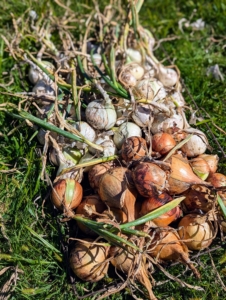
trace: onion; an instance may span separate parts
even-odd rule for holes
[[[140,214],[141,216],[145,215],[159,207],[171,201],[172,199],[173,198],[166,193],[162,193],[156,197],[152,197],[144,199],[141,209]],[[157,218],[153,219],[152,222],[153,222],[158,226],[167,226],[181,216],[181,211],[179,207],[175,207],[166,213],[163,214]]]
[[[190,127],[185,131],[189,133],[187,134],[193,133],[193,136],[189,139],[187,143],[182,146],[181,149],[188,157],[194,157],[202,154],[206,151],[208,143],[208,141],[205,135],[202,131]]]
[[[94,166],[90,169],[88,173],[88,177],[90,185],[93,189],[98,190],[99,186],[99,182],[102,175],[112,167],[112,162],[105,162],[107,163],[98,164]]]
[[[43,79],[43,76],[39,70],[31,66],[29,70],[29,75],[28,73],[29,80],[30,80],[32,84],[36,84],[39,81]],[[51,72],[52,72],[56,69],[55,68],[53,64],[47,61],[40,61],[40,62],[45,69]]]
[[[190,250],[202,250],[208,247],[212,242],[214,234],[214,230],[211,222],[210,221],[206,221],[206,216],[202,216],[195,214],[189,214],[185,216],[184,216],[179,223],[178,228],[179,228],[178,232],[180,236],[180,238],[184,240],[185,243]]]
[[[168,182],[169,186],[169,193],[172,194],[179,194],[184,192],[189,189],[190,186],[194,184],[202,184],[206,186],[210,186],[212,185],[202,180],[194,174],[188,160],[177,154],[176,155],[172,155],[171,160],[171,172],[169,176]]]
[[[188,266],[199,279],[200,275],[198,271],[191,262],[189,258],[189,252],[187,246],[182,242],[180,240],[178,235],[173,228],[172,228],[168,226],[166,227],[153,229],[150,233],[151,239],[152,237],[152,242],[149,248],[150,250],[150,255],[161,261],[180,261]]]
[[[103,174],[100,180],[98,193],[99,193],[101,200],[105,202],[105,204],[111,207],[121,208],[127,215],[129,222],[135,219],[135,205],[136,197],[137,193],[133,186],[131,171],[126,168],[122,167],[116,167],[109,170]]]
[[[159,167],[156,164],[147,162],[140,162],[135,168],[132,173],[133,178],[135,185],[137,189],[140,194],[141,195],[145,197],[151,197],[155,196],[159,193],[157,192],[162,192],[165,187],[166,183],[166,173]]]
[[[75,246],[72,250],[70,254],[70,266],[75,275],[81,279],[85,281],[96,282],[100,280],[107,275],[109,264],[106,260],[109,252],[109,248],[103,244],[95,244],[93,240],[85,239],[84,241],[80,241],[76,242]]]
[[[121,149],[123,143],[126,139],[127,138],[133,136],[142,136],[142,133],[140,127],[135,124],[131,122],[126,122],[122,124],[116,129],[113,139],[113,140],[115,144],[118,149]]]
[[[136,136],[132,136],[132,137],[127,138],[124,142],[122,146],[121,153],[122,157],[124,161],[128,162],[132,160],[137,160],[141,159],[141,157],[145,156],[147,152],[147,145],[145,139],[141,138],[143,137]]]
[[[162,155],[164,155],[168,153],[171,149],[175,147],[176,143],[172,136],[173,135],[171,135],[167,133],[159,132],[160,133],[156,133],[152,138],[152,147],[154,151],[158,152]]]
[[[145,266],[145,260],[143,259],[140,263],[138,269],[133,269],[135,268],[136,256],[133,250],[134,249],[129,249],[124,247],[122,248],[117,247],[113,246],[110,250],[110,256],[112,257],[111,261],[112,265],[116,267],[116,268],[129,276],[139,281],[147,290],[149,295],[148,299],[155,300],[157,300],[152,291],[152,286],[148,277],[148,275]]]
[[[127,48],[126,51],[127,56],[129,57],[130,61],[138,63],[141,63],[142,62],[142,58],[141,53],[137,50],[135,50],[131,48]]]
[[[153,107],[149,104],[137,104],[134,111],[133,110],[132,117],[133,120],[138,126],[143,127],[151,127],[153,120]]]
[[[102,213],[106,208],[105,204],[101,200],[98,195],[90,195],[83,199],[83,200],[78,206],[76,209],[75,213],[81,215],[82,215],[87,218],[94,219],[96,218],[98,214]],[[81,231],[88,235],[96,236],[96,233],[82,223],[78,221],[77,220],[77,224]]]
[[[57,208],[64,211],[64,212],[69,213],[79,205],[82,199],[83,194],[83,190],[82,187],[79,182],[75,181],[77,180],[66,178],[68,179],[61,179],[55,182],[51,193],[51,199],[53,203],[56,207]]]
[[[157,74],[158,78],[164,86],[169,88],[174,86],[179,80],[179,77],[177,73],[174,69],[167,67],[162,66],[164,65],[159,64],[158,70]]]
[[[102,220],[106,218],[107,219],[109,219],[113,221],[114,222],[116,221],[117,223],[122,224],[128,222],[128,219],[126,214],[119,208],[111,207],[112,208],[104,211],[103,210],[102,216],[103,214]]]
[[[160,90],[163,86],[162,83],[154,78],[150,78],[148,79],[144,79],[138,82],[138,83],[134,89],[133,91],[136,96],[147,100],[153,100],[157,95]]]
[[[225,187],[226,185],[226,176],[224,174],[220,173],[214,173],[210,175],[207,180],[209,182],[215,187]]]
[[[96,137],[96,133],[94,129],[86,122],[80,121],[82,122],[77,122],[72,126],[75,128],[88,140],[92,142],[94,142],[94,141]],[[76,142],[76,147],[79,149],[84,149],[88,146],[86,145],[88,144],[80,142]]]
[[[200,154],[202,155],[197,156],[205,160],[208,164],[210,169],[210,173],[215,173],[217,171],[219,158],[217,155],[204,154]]]
[[[174,127],[178,127],[179,129],[183,129],[184,125],[183,117],[178,113],[179,114],[174,113],[172,117],[168,117],[164,114],[162,113],[160,113],[154,116],[154,120],[151,127],[151,131],[154,135],[155,134],[161,131],[166,132],[169,128]]]
[[[201,157],[197,157],[189,161],[190,165],[191,166],[193,171],[197,176],[203,180],[207,180],[205,179],[209,176],[210,170],[208,163],[202,158]]]

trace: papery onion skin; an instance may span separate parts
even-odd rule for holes
[[[201,135],[195,134],[195,130],[194,133],[194,134],[187,143],[182,146],[181,149],[187,156],[188,157],[195,157],[204,153],[206,153],[205,152],[207,148],[206,137],[203,132],[202,132],[198,130],[196,131],[201,133],[199,134]]]
[[[224,174],[220,173],[214,173],[210,175],[207,180],[209,182],[215,187],[223,187],[225,186],[226,188],[226,176]]]
[[[150,255],[160,261],[180,261],[188,266],[193,272],[197,278],[201,277],[198,271],[191,262],[189,258],[189,253],[188,248],[180,239],[178,235],[173,228],[168,226],[163,228],[157,228],[151,231],[150,234],[152,241],[149,247]]]
[[[162,155],[164,155],[168,153],[171,149],[175,147],[176,143],[172,136],[172,135],[163,132],[159,132],[159,133],[154,134],[152,138],[152,147],[154,151],[158,152]]]
[[[88,173],[88,177],[90,185],[93,189],[98,190],[99,186],[99,182],[102,175],[112,167],[112,163],[111,162],[107,162],[107,163],[98,164],[94,166],[90,169]]]
[[[90,240],[87,239],[83,241],[78,241],[73,249],[70,254],[70,266],[75,275],[84,281],[95,282],[100,280],[107,275],[109,264],[106,260],[109,252],[109,247],[102,245],[98,245],[94,243]]]
[[[179,223],[178,228],[179,228],[178,233],[180,237],[184,242],[190,250],[202,250],[208,247],[212,243],[214,234],[214,230],[211,222],[205,220],[205,216],[201,216],[196,214],[189,214],[185,216],[184,216]]]
[[[194,173],[200,178],[203,180],[206,180],[209,175],[210,171],[209,165],[208,164],[204,159],[200,157],[197,157],[189,161],[190,164],[192,168]]]
[[[51,199],[54,205],[59,209],[65,211],[72,210],[76,208],[80,203],[82,199],[83,193],[83,189],[79,182],[75,181],[77,180],[66,178],[68,179],[64,179],[58,180],[55,184],[54,182],[53,188],[51,194]]]
[[[142,203],[142,205],[140,213],[141,216],[145,215],[159,207],[169,202],[173,199],[171,196],[166,193],[162,193],[156,197],[145,198]],[[153,219],[152,221],[158,226],[167,226],[181,216],[181,211],[179,207],[178,206],[163,214],[157,218]]]
[[[145,156],[147,151],[147,145],[146,140],[141,137],[137,136],[133,136],[128,138],[124,141],[124,142],[122,146],[121,153],[123,160],[127,162],[134,160],[138,160],[142,158],[141,157]]]
[[[200,154],[202,155],[197,156],[202,158],[208,163],[210,170],[210,172],[211,174],[216,172],[218,167],[219,157],[216,155],[204,154]]]
[[[166,180],[166,173],[159,167],[156,164],[147,162],[140,162],[135,168],[132,173],[133,178],[135,185],[137,189],[140,194],[141,195],[145,197],[150,197],[155,196],[165,188]]]
[[[123,143],[126,139],[127,138],[133,136],[142,136],[142,132],[139,126],[131,122],[125,122],[119,126],[115,132],[113,139],[113,140],[115,144],[118,149],[121,149]]]

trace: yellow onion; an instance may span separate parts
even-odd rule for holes
[[[159,191],[160,193],[165,188],[166,180],[166,173],[159,167],[156,164],[148,162],[140,162],[135,168],[132,173],[133,178],[135,185],[137,189],[140,194],[141,195],[145,197],[151,197],[157,195]]]
[[[201,157],[197,157],[189,161],[190,165],[191,166],[193,171],[197,176],[203,180],[207,180],[205,179],[209,176],[210,170],[208,163],[202,158]]]
[[[155,197],[153,197],[145,198],[142,203],[142,205],[140,213],[141,216],[145,215],[159,207],[171,201],[172,197],[166,193],[163,193]],[[178,206],[163,214],[157,218],[153,219],[152,222],[153,222],[158,226],[167,226],[181,216],[181,211],[179,207]]]
[[[53,203],[57,208],[66,212],[70,211],[76,208],[80,203],[82,199],[83,193],[83,189],[79,182],[73,179],[68,178],[66,179],[61,179],[54,183],[53,188],[51,194],[51,199]]]
[[[131,171],[126,168],[122,167],[116,167],[109,170],[103,174],[99,182],[99,188],[98,192],[101,199],[107,206],[112,207],[121,208],[127,215],[129,221],[134,220],[135,214],[135,205],[136,197],[137,193],[133,186],[133,182],[131,174]]]
[[[85,198],[82,201],[78,206],[76,209],[75,213],[81,215],[82,215],[87,218],[94,219],[96,218],[98,214],[100,214],[106,209],[106,205],[101,200],[98,195],[90,195]],[[88,235],[96,236],[96,233],[89,228],[81,222],[77,221],[77,224],[81,231],[87,234]]]
[[[176,155],[172,155],[171,160],[171,172],[169,176],[168,182],[169,186],[169,193],[172,194],[179,194],[184,192],[189,189],[190,186],[194,184],[202,184],[206,186],[212,186],[209,183],[202,180],[194,174],[194,173],[190,165],[188,160],[177,154]]]
[[[113,246],[110,250],[111,264],[118,270],[128,275],[133,279],[137,280],[147,289],[148,293],[148,299],[153,300],[157,300],[152,291],[152,286],[147,273],[145,265],[145,258],[141,261],[138,269],[133,269],[135,268],[135,264],[136,256],[133,250],[134,249],[122,248],[121,248]]]
[[[189,258],[189,253],[188,248],[180,239],[178,235],[173,228],[168,226],[166,227],[153,229],[150,233],[151,239],[152,237],[152,242],[149,248],[150,254],[152,256],[161,262],[162,261],[180,261],[189,267],[198,278],[200,278],[200,275],[198,271],[191,262]]]
[[[185,205],[187,210],[190,212],[199,209],[203,211],[203,212],[207,212],[211,210],[213,207],[215,196],[213,192],[212,194],[211,189],[210,189],[201,185],[192,185],[184,194],[185,198],[183,201],[183,205]]]
[[[108,162],[104,163],[98,164],[94,166],[89,170],[88,175],[89,182],[91,187],[96,190],[99,188],[99,181],[102,175],[112,167],[112,163],[111,162]]]
[[[215,187],[223,187],[225,186],[226,188],[226,176],[224,174],[220,173],[214,173],[210,175],[207,180],[209,182]]]
[[[152,138],[152,147],[154,151],[158,152],[162,155],[164,155],[168,153],[171,149],[175,147],[176,143],[174,139],[170,134],[162,132],[160,132],[155,134],[154,134]]]
[[[123,160],[127,162],[133,160],[138,160],[142,157],[146,155],[147,149],[147,145],[145,139],[141,138],[143,137],[136,136],[132,136],[132,137],[127,138],[124,142],[122,146],[121,153]]]
[[[217,155],[204,154],[200,154],[202,155],[197,156],[205,160],[208,164],[210,169],[210,173],[215,173],[217,171],[219,158]]]
[[[127,215],[121,210],[123,209],[112,207],[110,207],[112,208],[104,211],[103,211],[102,215],[104,215],[100,218],[104,219],[106,218],[121,224],[128,222],[128,220]]]
[[[206,216],[195,214],[189,214],[185,216],[184,216],[179,223],[178,228],[179,228],[178,232],[180,237],[185,243],[190,250],[202,250],[206,248],[212,243],[214,234],[214,230],[211,222],[210,221],[206,221]]]
[[[76,243],[70,254],[70,266],[75,275],[84,281],[96,282],[102,279],[107,273],[109,265],[109,261],[106,261],[109,252],[109,248],[103,244],[95,244],[93,240],[86,239],[83,241],[81,240]]]

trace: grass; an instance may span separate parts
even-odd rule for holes
[[[99,283],[95,284],[84,283],[72,277],[67,265],[69,241],[69,237],[76,235],[76,229],[72,221],[68,224],[60,222],[60,216],[53,208],[48,197],[49,190],[46,183],[40,179],[42,167],[42,148],[35,139],[30,140],[33,133],[32,129],[23,122],[13,119],[5,113],[0,112],[0,261],[0,286],[6,290],[5,299],[64,299],[80,299],[74,293],[74,289],[81,296],[103,286]],[[207,67],[218,64],[223,75],[226,69],[225,52],[226,39],[225,28],[226,6],[223,1],[204,1],[146,0],[141,11],[141,23],[152,31],[157,40],[173,38],[162,42],[155,54],[160,59],[165,59],[164,64],[175,63],[180,69],[182,79],[200,109],[199,113],[203,115],[209,122],[197,126],[207,133],[214,153],[218,154],[220,158],[220,171],[225,172],[226,163],[225,156],[219,149],[209,130],[211,130],[224,151],[226,151],[226,141],[225,137],[226,125],[226,81],[219,81],[206,75]],[[202,279],[198,283],[189,272],[182,276],[188,283],[201,286],[205,291],[199,291],[180,287],[177,283],[170,281],[154,288],[154,292],[159,299],[189,300],[194,299],[207,300],[226,299],[225,293],[212,265],[210,255],[203,255],[197,260]],[[11,93],[29,91],[31,87],[27,77],[27,65],[20,63],[16,63],[6,50],[5,40],[0,39],[0,103],[9,102],[18,104],[18,97],[2,94],[7,91]],[[38,14],[46,11],[50,6],[56,16],[60,14],[60,7],[53,1],[42,1],[40,5],[34,1],[2,1],[0,5],[2,13],[0,19],[0,33],[8,39],[14,33],[11,12],[17,20],[29,7],[36,10]],[[183,18],[189,19],[195,8],[196,10],[191,22],[201,18],[205,21],[206,27],[201,31],[192,31],[190,27],[183,27],[183,33],[178,26],[178,22]],[[219,264],[220,257],[225,254],[225,250],[221,248],[211,254],[216,267],[223,281],[225,281],[225,263]],[[31,52],[36,50],[39,45],[31,39],[26,39],[22,45]],[[71,8],[82,14],[90,11],[85,7],[72,0]],[[131,299],[129,289],[110,297],[112,299]],[[168,268],[175,275],[181,274],[185,268],[179,265]],[[156,270],[153,276],[157,282],[165,281],[166,277]],[[48,166],[47,172],[54,178],[54,167]],[[189,95],[185,93],[186,102],[190,105],[194,105]],[[12,293],[7,295],[7,285],[10,281],[12,285]],[[105,279],[105,284],[115,281],[110,277]],[[78,34],[79,29],[75,29],[73,34]],[[83,4],[91,5],[89,0]],[[218,239],[214,246],[220,244]],[[12,81],[11,85],[3,86]],[[85,299],[94,299],[90,296]],[[0,299],[4,299],[2,293]]]

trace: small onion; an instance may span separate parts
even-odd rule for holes
[[[136,87],[135,89],[134,87],[134,94],[138,97],[149,100],[153,100],[163,86],[161,82],[155,79],[144,79],[140,81],[139,81]]]
[[[214,234],[214,230],[211,222],[210,221],[206,221],[206,216],[202,216],[195,214],[189,214],[185,216],[184,216],[179,223],[178,228],[179,228],[178,232],[180,236],[180,237],[185,243],[190,250],[202,250],[208,247],[212,242]]]
[[[160,132],[153,135],[152,140],[152,147],[154,151],[158,152],[162,155],[164,155],[168,153],[171,149],[175,147],[176,143],[174,139],[171,134]]]
[[[142,201],[142,205],[140,213],[141,216],[145,215],[159,207],[171,201],[172,199],[173,198],[166,193],[163,193],[155,197],[145,198],[143,202]],[[175,207],[166,213],[163,214],[157,218],[156,218],[151,221],[153,222],[158,226],[167,226],[181,216],[181,211],[179,207]]]
[[[127,215],[129,222],[135,219],[135,205],[136,197],[137,193],[133,186],[133,182],[132,178],[131,171],[126,168],[122,167],[116,167],[109,170],[103,174],[99,182],[99,188],[98,192],[101,199],[107,206],[112,207],[121,208]]]
[[[144,139],[141,137],[136,136],[132,136],[132,137],[127,138],[124,142],[122,146],[121,153],[122,157],[124,161],[128,162],[132,160],[138,160],[142,157],[146,155],[147,151],[147,145],[145,139]]]
[[[210,171],[210,173],[214,173],[216,172],[218,167],[219,157],[216,155],[204,154],[200,154],[202,155],[197,156],[203,159],[208,163]]]
[[[157,192],[162,192],[165,187],[166,183],[166,173],[159,167],[156,164],[148,162],[140,162],[135,168],[132,173],[133,178],[135,186],[140,194],[141,195],[145,197],[151,197],[155,196],[159,193]]]
[[[168,117],[164,114],[162,113],[160,113],[154,116],[154,120],[151,127],[151,131],[154,135],[155,134],[161,131],[165,132],[171,128],[178,127],[179,129],[183,129],[184,125],[183,117],[179,113],[177,114],[175,113],[172,117]]]
[[[158,72],[157,74],[158,78],[164,86],[170,88],[172,87],[178,82],[179,78],[179,77],[177,73],[174,69],[165,67],[163,65],[159,65]]]
[[[81,121],[79,122],[75,122],[77,123],[73,124],[73,127],[77,129],[85,138],[91,142],[95,142],[94,141],[96,137],[96,134],[94,129],[86,122]],[[80,142],[76,142],[76,147],[81,150],[86,148],[88,144]]]
[[[142,127],[146,127],[150,126],[151,127],[153,120],[153,108],[151,105],[147,104],[139,104],[137,105],[136,105],[135,109],[132,114],[132,118],[135,123],[139,126]]]
[[[141,63],[142,62],[142,58],[141,53],[137,50],[135,50],[131,48],[127,48],[126,51],[126,53],[130,60],[131,61],[138,63]]]
[[[108,162],[104,163],[98,164],[89,169],[88,176],[88,177],[90,185],[93,189],[97,190],[99,187],[99,182],[102,175],[112,167],[112,163],[111,162]]]
[[[39,80],[35,85],[32,90],[32,92],[36,94],[38,96],[47,95],[54,96],[56,95],[55,88],[54,84],[50,85],[48,84],[43,80]]]
[[[43,76],[39,70],[31,66],[29,70],[29,75],[28,73],[29,80],[30,80],[32,84],[36,84],[39,81],[43,79]],[[40,62],[45,69],[46,67],[46,70],[51,71],[53,72],[55,69],[54,65],[51,63],[47,61],[40,61]]]
[[[62,210],[67,213],[67,212],[72,210],[76,208],[80,203],[82,199],[83,193],[83,189],[79,182],[75,181],[77,180],[66,178],[68,179],[61,179],[55,182],[51,193],[51,199],[53,203],[58,209]]]
[[[207,180],[209,182],[215,187],[226,187],[226,176],[224,174],[220,173],[214,173],[212,174],[211,174]]]
[[[142,136],[142,133],[140,127],[135,124],[131,122],[126,122],[122,124],[116,129],[113,139],[113,140],[115,144],[118,149],[121,149],[123,143],[126,139],[127,138],[133,136]]]
[[[189,161],[191,168],[192,166],[193,171],[197,176],[203,180],[207,180],[205,179],[209,176],[210,170],[208,163],[203,159],[201,157],[197,157]]]
[[[189,258],[189,253],[188,248],[185,243],[181,242],[178,235],[173,228],[168,226],[161,228],[161,227],[151,230],[150,234],[152,241],[149,248],[150,250],[150,255],[158,260],[167,261],[180,261],[189,267],[198,278],[200,278],[200,275],[198,271],[195,267],[191,262]]]
[[[100,280],[107,275],[108,268],[110,263],[106,260],[109,252],[109,248],[103,244],[96,244],[93,240],[86,239],[83,241],[81,240],[76,243],[70,254],[70,266],[75,275],[84,281],[95,282]]]
[[[202,154],[206,151],[208,143],[208,141],[205,135],[202,131],[194,129],[195,128],[190,128],[186,130],[189,131],[188,134],[193,133],[193,136],[189,139],[187,143],[182,146],[181,149],[188,157],[194,157]]]

